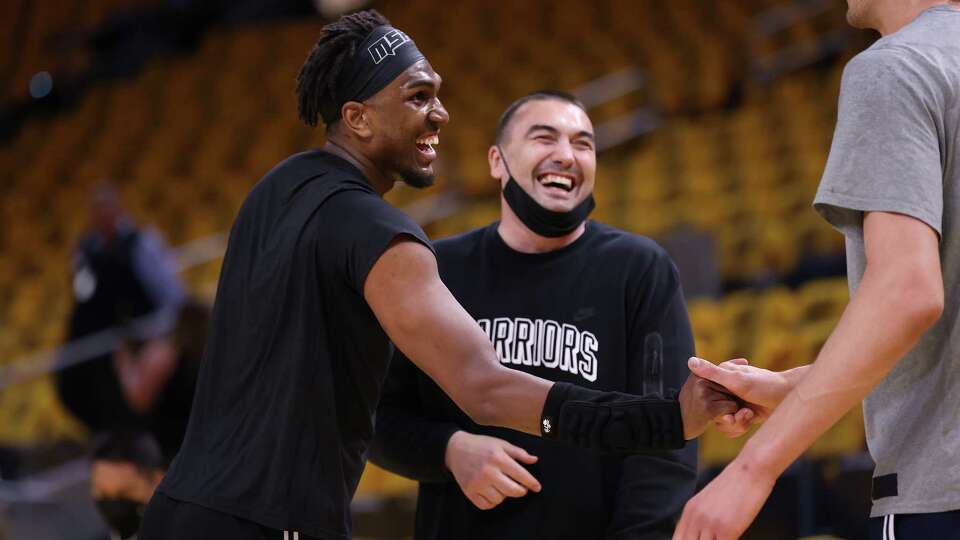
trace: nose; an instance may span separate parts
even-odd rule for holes
[[[569,141],[562,138],[554,148],[554,151],[551,157],[552,161],[557,165],[565,169],[572,167],[575,160],[573,149]]]
[[[436,100],[436,105],[429,113],[428,117],[431,121],[439,126],[447,124],[449,121],[449,114],[438,97]]]

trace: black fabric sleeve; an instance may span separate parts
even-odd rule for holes
[[[334,244],[322,248],[331,249],[340,262],[344,276],[352,288],[362,296],[366,279],[373,266],[394,239],[401,235],[417,241],[434,251],[425,233],[411,218],[385,201],[375,194],[360,190],[349,190],[334,194],[327,203],[328,207],[325,211],[330,226],[336,228],[337,234],[329,235],[330,242]]]
[[[445,453],[448,440],[459,428],[454,422],[430,419],[422,404],[419,381],[425,375],[397,349],[392,360],[384,386],[376,415],[375,434],[370,450],[370,459],[379,466],[396,473],[421,482],[446,482],[452,477],[445,465]]]
[[[558,381],[551,387],[546,400],[541,419],[541,434],[543,438],[558,441],[601,452],[624,452],[628,453],[681,448],[684,444],[682,419],[679,404],[676,399],[664,398],[657,396],[638,396],[617,392],[593,390]]]
[[[687,359],[694,354],[694,341],[677,270],[665,252],[659,252],[643,279],[636,279],[635,313],[628,338],[628,371],[627,392],[638,393],[663,385],[665,393],[678,393],[689,374]],[[697,472],[697,441],[689,441],[683,449],[670,451],[628,456],[623,460],[614,511],[605,537],[610,540],[643,540],[655,538],[670,538],[686,502],[694,494]],[[654,369],[659,362],[663,369]]]

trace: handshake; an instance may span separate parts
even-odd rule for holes
[[[729,360],[718,365],[698,358],[690,358],[688,363],[691,373],[683,385],[678,396],[683,427],[683,438],[689,440],[700,436],[712,422],[721,433],[729,437],[740,437],[754,424],[764,421],[797,382],[807,367],[780,372],[753,367],[744,359]],[[499,438],[458,431],[449,438],[445,454],[445,464],[468,499],[480,509],[491,509],[510,497],[523,497],[530,491],[539,492],[542,484],[523,466],[535,463],[538,458],[519,447]]]
[[[691,374],[681,389],[679,396],[685,439],[689,440],[698,437],[712,421],[720,432],[729,437],[740,437],[753,425],[764,421],[794,385],[790,372],[775,372],[751,366],[746,359],[733,359],[717,365],[693,356],[688,362]]]

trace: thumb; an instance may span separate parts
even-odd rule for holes
[[[712,381],[726,388],[730,389],[730,384],[735,382],[735,377],[731,371],[719,367],[708,361],[695,357],[691,357],[688,361],[688,366],[693,374],[701,378]]]
[[[509,456],[516,460],[526,464],[534,464],[538,459],[538,457],[532,455],[523,449],[508,443],[505,443],[503,449]]]

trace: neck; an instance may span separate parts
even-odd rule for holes
[[[376,166],[370,159],[365,156],[348,142],[335,135],[330,134],[322,150],[342,158],[354,165],[360,170],[371,185],[381,196],[393,187],[394,181],[391,175],[385,173]]]
[[[578,227],[568,234],[560,237],[551,238],[538,235],[525,226],[501,196],[501,220],[497,230],[503,240],[511,249],[523,253],[545,253],[560,249],[573,243],[585,232],[586,222],[581,223]]]
[[[924,11],[934,6],[956,4],[947,0],[894,0],[880,5],[877,15],[877,21],[876,30],[883,36],[887,36],[898,31],[911,22]]]

